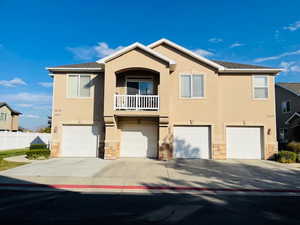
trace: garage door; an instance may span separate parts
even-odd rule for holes
[[[69,157],[96,157],[97,155],[97,142],[98,144],[97,133],[98,133],[96,127],[90,126],[63,126],[62,133],[62,150],[60,156]]]
[[[226,129],[227,143],[227,158],[230,159],[261,159],[262,157],[262,145],[261,130],[263,130],[259,127],[227,127]]]
[[[138,157],[147,158],[145,157],[153,158],[157,158],[157,144],[158,146],[157,137],[158,133],[157,132],[157,126],[153,124],[123,124],[121,131],[121,146],[120,157]]]
[[[173,154],[174,158],[198,158],[209,159],[210,157],[210,128],[207,126],[177,126],[179,127],[174,127],[174,136],[173,147],[174,151]]]

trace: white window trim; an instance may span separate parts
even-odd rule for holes
[[[0,120],[1,121],[7,121],[7,113],[3,112],[0,113],[1,115],[1,119],[3,114],[3,118],[5,118]]]
[[[270,91],[269,90],[269,76],[267,75],[252,75],[252,99],[257,100],[268,100],[269,98]],[[265,86],[260,86],[256,88],[267,88],[267,98],[256,98],[255,95],[255,89],[256,87],[254,85],[254,80],[255,78],[259,78],[260,77],[266,77],[267,79],[267,85]]]
[[[197,73],[193,72],[194,73],[189,72],[187,73],[180,73],[179,76],[179,99],[187,100],[200,99],[205,99],[206,97],[206,88],[204,87],[206,87],[205,83],[206,85],[206,75],[201,73]],[[181,92],[181,80],[182,76],[193,76],[195,75],[202,76],[203,78],[203,96],[199,97],[192,97],[194,96],[188,97],[182,97]],[[193,93],[193,84],[192,86],[193,79],[191,79],[191,93]]]
[[[290,113],[291,111],[291,100],[286,100],[282,102],[281,105],[281,109],[282,113]],[[288,102],[289,102],[290,106],[290,110],[285,112],[283,109],[282,104],[287,102]]]
[[[67,80],[66,97],[69,99],[91,99],[93,94],[92,87],[90,87],[90,96],[88,97],[82,97],[80,96],[74,97],[69,96],[69,77],[72,76],[89,76],[90,78],[90,82],[92,79],[92,74],[79,74],[75,73],[77,74],[70,73],[72,74],[67,74]],[[79,82],[78,89],[80,86],[80,80],[79,78]],[[77,92],[80,93],[80,92],[81,91]]]

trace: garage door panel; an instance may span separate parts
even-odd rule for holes
[[[261,159],[262,157],[262,128],[260,127],[227,127],[226,129],[227,143],[227,158],[230,159]]]
[[[97,152],[98,132],[97,128],[92,126],[63,126],[62,133],[62,147],[60,156],[67,157],[95,157],[97,156]]]
[[[183,126],[181,127],[177,126],[179,127],[174,127],[174,157],[177,158],[202,158],[207,159],[209,158],[210,140],[210,131],[209,127],[205,126],[206,127],[201,127]]]
[[[153,124],[125,124],[122,126],[121,137],[121,148],[120,157],[136,157],[147,158],[145,157],[156,158],[157,156],[157,126]]]

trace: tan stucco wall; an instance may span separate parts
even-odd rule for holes
[[[176,61],[176,70],[170,76],[170,80],[172,88],[170,95],[170,110],[169,114],[170,126],[187,124],[198,125],[212,125],[212,144],[217,144],[226,145],[225,127],[234,125],[249,126],[264,126],[264,146],[266,150],[268,144],[272,144],[276,145],[276,137],[274,79],[273,75],[268,76],[269,80],[269,98],[266,100],[254,100],[252,97],[252,74],[246,74],[218,75],[213,69],[206,65],[201,64],[193,60],[189,57],[169,47],[163,46],[157,46],[154,50],[159,52]],[[195,74],[203,74],[205,82],[204,87],[204,99],[181,99],[179,96],[180,92],[179,87],[179,78],[182,73]],[[266,133],[270,129],[269,134]]]
[[[61,125],[65,123],[72,124],[92,124],[104,118],[105,130],[104,145],[110,155],[113,155],[113,149],[120,148],[120,131],[116,118],[128,116],[155,116],[159,122],[159,145],[171,144],[172,139],[173,127],[177,125],[209,125],[212,129],[212,148],[222,152],[221,156],[213,154],[213,158],[224,158],[224,151],[226,154],[226,126],[232,126],[236,125],[245,126],[260,126],[264,128],[264,148],[266,153],[276,145],[275,107],[274,86],[274,75],[269,75],[269,98],[266,100],[254,100],[252,97],[252,74],[237,74],[227,75],[217,74],[216,70],[189,57],[175,50],[165,46],[158,46],[154,50],[176,61],[176,69],[172,73],[166,63],[140,50],[135,49],[112,60],[106,63],[105,68],[105,74],[97,77],[102,91],[104,82],[104,98],[100,96],[88,99],[70,99],[66,98],[66,76],[62,74],[54,75],[54,103],[53,126],[52,130],[53,134],[53,142],[59,145],[61,136]],[[114,94],[123,92],[122,85],[116,86],[117,81],[116,73],[130,69],[138,69],[152,70],[159,73],[158,92],[160,99],[160,110],[157,112],[140,112],[130,111],[122,112],[113,110]],[[205,96],[201,99],[184,99],[180,98],[180,90],[179,79],[181,74],[188,74],[204,74],[204,80]],[[95,105],[99,105],[99,110],[104,102],[103,117],[101,113],[95,113]],[[92,97],[96,92],[92,89]],[[119,84],[125,83],[121,80]],[[105,78],[103,82],[103,75]]]
[[[13,131],[17,131],[19,127],[19,116],[17,115],[13,115],[12,118],[12,129]]]
[[[0,109],[0,113],[6,113],[7,117],[6,115],[6,120],[4,121],[0,121],[0,130],[7,130],[11,131],[13,127],[12,126],[12,117],[11,112],[9,108],[5,106],[2,106]]]
[[[77,73],[63,73],[54,75],[53,87],[52,130],[52,155],[55,156],[59,155],[62,133],[62,125],[65,124],[71,125],[88,124],[92,125],[93,124],[97,125],[102,131],[103,121],[103,104],[101,103],[103,100],[103,74],[99,74],[87,73],[85,74],[91,74],[91,96],[88,98],[69,98],[67,95],[67,84],[68,74],[79,74]]]

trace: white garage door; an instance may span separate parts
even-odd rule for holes
[[[67,157],[96,157],[97,155],[97,146],[98,140],[97,136],[98,132],[95,126],[63,126],[62,133],[62,150],[60,156]]]
[[[158,136],[157,130],[157,126],[153,124],[154,125],[148,124],[125,124],[122,126],[121,137],[121,146],[120,157],[138,157],[147,158],[145,157],[153,158],[157,158],[157,134]]]
[[[227,127],[226,131],[227,141],[227,158],[230,159],[261,159],[262,157],[262,153],[261,148],[262,150],[261,131],[262,129],[259,127]]]
[[[176,158],[198,158],[209,159],[210,157],[210,128],[207,126],[177,126],[179,127],[174,127],[174,133],[173,150],[174,148],[173,157]]]

